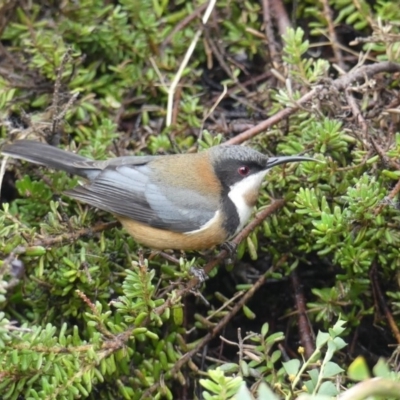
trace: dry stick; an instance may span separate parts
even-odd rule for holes
[[[323,89],[321,88],[315,88],[311,91],[298,100],[296,105],[291,106],[293,107],[286,108],[280,111],[266,120],[258,124],[224,143],[227,144],[239,144],[253,137],[266,130],[272,126],[293,114],[299,109],[301,105],[312,99],[319,89]]]
[[[339,67],[343,70],[345,70],[346,66],[343,59],[343,56],[338,45],[338,39],[336,34],[334,25],[333,20],[333,14],[329,4],[328,0],[321,0],[323,7],[323,12],[328,25],[329,39],[332,49],[334,56]]]
[[[398,163],[394,160],[388,157],[384,150],[381,147],[371,136],[369,139],[372,144],[374,149],[376,152],[380,157],[385,164],[389,164],[392,167],[397,170],[400,170],[400,164]]]
[[[365,120],[362,114],[354,97],[351,93],[351,86],[345,90],[345,95],[348,103],[356,120],[356,122],[360,124],[362,129],[363,137],[357,137],[361,141],[365,148],[369,150],[363,158],[360,164],[356,166],[343,168],[338,170],[344,171],[349,170],[360,167],[366,163],[368,159],[373,153],[370,147],[363,139],[368,137],[368,125]]]
[[[1,162],[0,169],[0,199],[1,197],[1,193],[2,185],[4,177],[6,170],[7,161],[9,157],[7,156],[3,156],[3,158]]]
[[[308,318],[305,297],[302,285],[299,278],[296,270],[294,270],[290,276],[292,286],[295,298],[296,306],[298,313],[298,329],[301,343],[305,350],[305,355],[308,360],[315,351],[315,336],[310,326],[310,322]]]
[[[280,36],[284,35],[287,31],[288,28],[292,27],[292,25],[289,18],[282,0],[270,0],[270,3],[272,14],[278,28],[278,32]]]
[[[345,90],[345,95],[348,103],[356,120],[356,122],[360,124],[361,126],[364,137],[365,139],[368,135],[368,125],[365,120],[359,108],[357,103],[351,93],[351,87]],[[367,148],[370,147],[363,143]]]
[[[281,59],[277,50],[276,45],[273,28],[271,14],[272,14],[271,9],[271,0],[262,0],[263,18],[264,27],[265,31],[265,37],[268,47],[270,59],[272,64],[273,68],[278,69],[281,62]]]
[[[378,300],[386,318],[391,329],[392,333],[396,340],[398,345],[400,344],[400,331],[393,316],[386,303],[386,301],[379,284],[377,273],[377,267],[378,266],[374,265],[371,271],[371,279],[374,290],[377,296]]]
[[[218,334],[227,324],[242,308],[263,284],[266,282],[267,276],[270,272],[274,270],[274,267],[265,274],[260,277],[251,288],[246,293],[235,305],[229,313],[222,319],[219,322],[196,346],[196,347],[182,356],[179,361],[175,363],[175,364],[169,372],[168,370],[169,375],[173,375],[177,373],[183,366],[186,363],[198,352]],[[152,393],[160,386],[160,382],[156,382],[142,395],[142,399],[152,398]]]
[[[324,89],[324,85],[316,85],[313,89],[298,100],[290,107],[285,108],[269,118],[248,130],[238,135],[226,142],[226,144],[240,144],[266,130],[272,126],[293,114],[302,107],[305,103],[309,101],[316,95],[321,93]],[[400,72],[400,65],[392,62],[383,62],[375,64],[360,67],[332,81],[333,88],[339,91],[343,90],[349,86],[354,82],[360,80],[370,77],[378,73],[387,72]],[[325,88],[327,94],[329,91]]]
[[[176,88],[190,59],[192,55],[203,30],[203,27],[207,22],[216,4],[216,0],[209,0],[207,7],[204,14],[202,18],[202,26],[198,29],[193,38],[178,69],[178,70],[168,90],[168,99],[166,121],[166,126],[169,127],[172,122],[172,118],[173,106]]]
[[[374,210],[375,215],[378,215],[386,205],[390,205],[392,203],[391,202],[400,191],[400,180],[399,180],[394,187],[390,192],[384,199],[378,207]]]
[[[333,84],[337,90],[344,90],[354,82],[360,80],[371,77],[379,73],[386,72],[392,73],[396,72],[400,72],[400,64],[388,61],[359,67],[340,77],[333,81]]]

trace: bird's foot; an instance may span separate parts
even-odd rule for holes
[[[228,255],[228,256],[225,260],[225,264],[228,265],[232,265],[236,260],[237,253],[236,253],[238,245],[235,242],[231,241],[227,241],[221,245],[221,249],[227,251]]]
[[[197,278],[199,282],[198,284],[200,285],[208,279],[208,277],[203,268],[194,266],[193,265],[190,269],[190,273]]]

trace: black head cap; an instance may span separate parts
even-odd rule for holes
[[[269,169],[277,165],[297,161],[315,161],[314,159],[306,157],[298,156],[269,157],[253,149],[247,147],[235,145],[221,145],[209,149],[210,157],[216,174],[224,187],[228,188],[233,186],[236,183],[250,176]]]

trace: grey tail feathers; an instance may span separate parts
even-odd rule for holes
[[[90,162],[91,160],[81,156],[40,142],[27,140],[20,140],[5,146],[1,150],[2,153],[9,156],[49,167],[58,170],[62,170],[72,174],[87,177],[87,170],[84,168],[75,166],[75,163]]]

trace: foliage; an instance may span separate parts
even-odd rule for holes
[[[239,353],[247,355],[237,364],[227,363],[208,371],[209,379],[201,379],[200,383],[207,391],[203,392],[203,398],[208,399],[222,399],[231,398],[239,400],[276,400],[280,398],[272,392],[271,388],[277,388],[280,395],[286,399],[298,398],[302,399],[325,400],[337,395],[338,389],[334,382],[343,379],[343,370],[336,362],[332,361],[337,353],[347,345],[341,337],[345,331],[343,321],[338,320],[328,332],[319,332],[316,338],[316,350],[308,359],[304,359],[304,348],[297,349],[302,357],[302,361],[295,359],[281,363],[281,368],[276,367],[282,355],[278,349],[271,353],[271,347],[278,341],[283,339],[282,332],[267,336],[269,328],[267,324],[263,325],[261,334],[250,333],[242,342]],[[364,359],[360,357],[349,366],[348,375],[350,379],[362,381],[371,377]],[[390,378],[395,381],[400,381],[400,374],[390,370],[386,362],[380,359],[374,368],[374,376],[382,378]],[[257,388],[257,396],[253,397],[247,386],[251,381],[252,389]],[[303,381],[301,389],[296,389],[299,380]],[[387,393],[388,397],[391,393],[388,389]]]
[[[117,399],[200,397],[214,399],[285,399],[342,395],[356,382],[379,378],[398,384],[397,353],[386,349],[393,341],[388,324],[400,326],[398,280],[400,244],[398,194],[395,190],[400,177],[400,132],[397,114],[399,91],[397,74],[383,74],[355,82],[338,92],[332,82],[339,68],[326,41],[332,39],[332,22],[338,34],[346,28],[353,34],[344,46],[344,67],[348,71],[358,63],[384,61],[400,62],[399,8],[393,1],[333,0],[328,2],[300,1],[292,12],[297,23],[275,42],[264,37],[267,28],[261,2],[218,1],[174,93],[173,126],[164,126],[170,85],[197,30],[204,7],[196,2],[147,0],[36,2],[7,0],[0,5],[0,138],[1,144],[27,137],[48,142],[97,160],[130,154],[165,154],[201,150],[227,141],[241,123],[251,126],[285,109],[296,107],[303,95],[317,88],[319,92],[295,111],[246,144],[267,153],[287,155],[308,154],[320,162],[291,163],[271,170],[259,196],[257,207],[261,211],[276,198],[285,198],[285,207],[265,220],[238,246],[238,259],[231,272],[221,265],[200,288],[194,288],[197,297],[181,296],[194,271],[206,264],[209,254],[143,254],[136,243],[119,227],[112,226],[113,217],[61,195],[79,182],[76,177],[15,160],[7,161],[11,176],[4,175],[0,223],[0,387],[2,399]],[[298,270],[306,293],[306,311],[316,335],[314,354],[306,357],[302,348],[288,355],[276,344],[284,342],[287,349],[297,348],[301,336],[292,320],[293,297],[298,290],[285,279]],[[270,46],[282,46],[279,62],[270,59]],[[365,122],[364,128],[349,104],[352,96]],[[357,343],[370,351],[371,359],[358,358]],[[253,293],[256,278],[265,275],[269,279]],[[352,343],[350,358],[343,357],[345,342]],[[323,6],[329,3],[333,14],[330,21]],[[229,344],[238,347],[238,355],[226,350]],[[203,360],[198,356],[208,343],[208,352]],[[239,303],[249,292],[255,300]],[[224,342],[218,339],[223,327]]]

